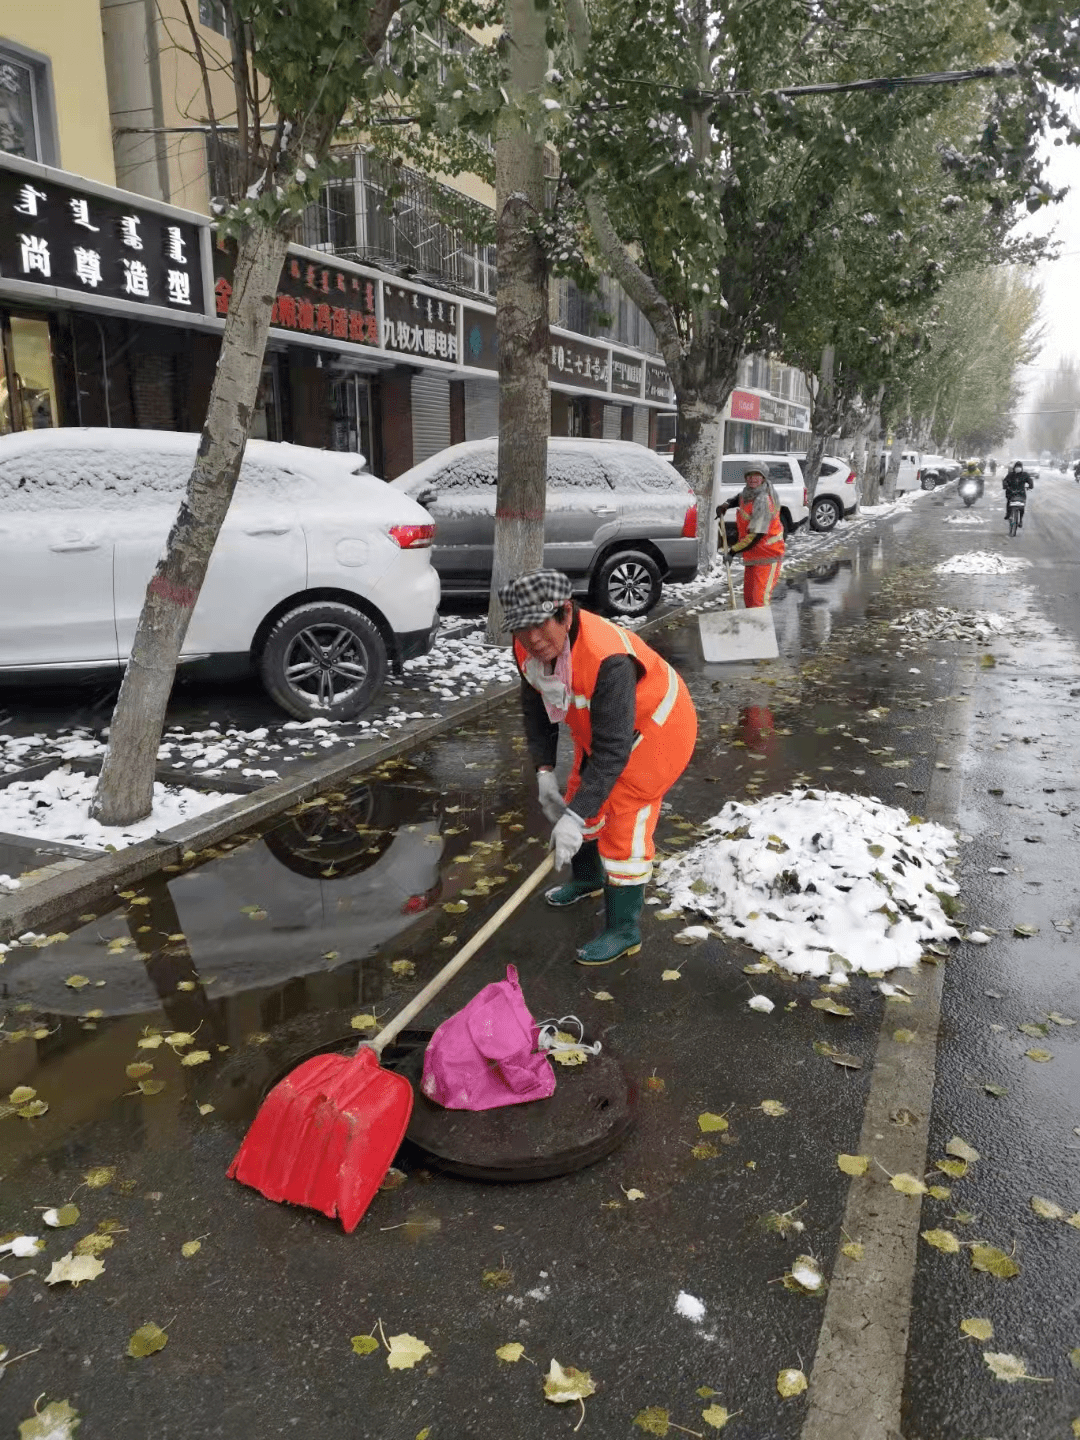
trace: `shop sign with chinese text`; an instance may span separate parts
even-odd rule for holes
[[[674,392],[670,377],[666,369],[663,365],[646,362],[645,371],[645,398],[674,404]]]
[[[611,355],[612,379],[611,388],[613,393],[626,396],[640,397],[644,371],[644,363],[642,358],[612,350]]]
[[[552,335],[550,346],[549,382],[604,392],[608,391],[608,374],[609,352],[605,349],[575,339]]]
[[[314,334],[349,343],[378,346],[376,282],[335,265],[327,265],[290,254],[285,260],[272,311],[272,328]],[[231,297],[234,256],[231,246],[218,244],[214,251],[216,313],[221,317],[227,314]]]
[[[457,332],[458,304],[450,299],[422,293],[388,281],[383,281],[383,348],[388,351],[453,363],[458,363],[458,337]]]
[[[760,397],[748,392],[737,390],[732,392],[730,408],[732,420],[738,420],[757,421],[760,417]]]
[[[466,366],[493,371],[498,370],[498,350],[495,315],[464,305],[462,320],[463,344],[463,361]]]
[[[198,230],[195,225],[43,178],[0,167],[0,273],[3,277],[192,314],[204,312]]]

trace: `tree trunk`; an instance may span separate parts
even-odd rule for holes
[[[531,0],[508,0],[503,38],[503,83],[511,102],[500,111],[496,148],[497,276],[496,326],[499,370],[499,440],[494,552],[487,630],[489,642],[506,642],[497,590],[504,582],[543,565],[548,437],[550,433],[548,268],[534,224],[545,208],[542,115],[538,103],[548,62],[544,12]]]
[[[878,504],[881,480],[880,464],[881,446],[881,422],[880,409],[886,386],[882,383],[878,388],[876,396],[864,423],[859,432],[860,460],[857,470],[862,504],[869,506]]]
[[[823,347],[818,378],[818,386],[814,399],[809,450],[803,465],[803,471],[808,501],[812,506],[822,461],[829,439],[836,426],[838,406],[836,389],[834,380],[835,346],[828,344]]]
[[[163,555],[150,582],[110,728],[108,747],[90,813],[104,824],[130,824],[148,815],[152,809],[154,772],[166,710],[183,641],[206,574],[211,555],[233,495],[253,417],[273,301],[287,248],[287,238],[275,230],[251,229],[238,248],[230,307],[196,461]]]
[[[691,485],[698,502],[698,549],[699,571],[705,573],[717,551],[718,533],[715,512],[715,472],[721,448],[722,415],[723,409],[690,391],[680,390],[676,394],[677,416],[676,448],[673,459],[674,467]]]
[[[896,498],[896,487],[904,442],[899,428],[895,434],[885,480],[885,499],[890,502]]]

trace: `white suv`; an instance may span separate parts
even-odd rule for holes
[[[429,650],[438,624],[439,582],[431,563],[432,522],[417,503],[363,472],[364,458],[257,440],[248,442],[238,484],[185,638],[181,662],[221,657],[257,670],[268,693],[294,717],[352,718],[366,708],[381,687],[388,668]],[[61,670],[119,670],[128,657],[149,582],[185,489],[200,438],[195,434],[140,430],[64,428],[0,436],[0,675],[39,676]]]
[[[802,470],[798,457],[788,454],[758,452],[754,454],[730,454],[718,455],[714,477],[713,502],[714,506],[734,498],[744,486],[744,469],[747,462],[759,459],[768,462],[770,479],[779,500],[785,536],[806,522],[809,514],[806,489]]]

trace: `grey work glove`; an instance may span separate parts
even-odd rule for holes
[[[571,810],[566,808],[552,830],[551,843],[555,852],[555,868],[560,869],[569,863],[582,845],[585,825],[585,821]]]
[[[549,769],[537,771],[539,803],[546,817],[553,825],[557,822],[565,810],[565,802],[554,771]]]

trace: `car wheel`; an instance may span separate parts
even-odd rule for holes
[[[594,602],[603,614],[632,618],[644,615],[658,603],[662,592],[662,581],[658,565],[647,553],[640,551],[623,551],[611,555],[600,565],[593,583]]]
[[[933,474],[929,475],[924,474],[921,481],[921,488],[925,491],[930,491],[936,488],[936,478]]]
[[[352,719],[363,712],[377,695],[386,677],[388,661],[385,643],[371,620],[359,610],[340,602],[324,601],[302,605],[281,617],[270,632],[260,659],[260,677],[267,692],[280,707],[296,718]]]
[[[838,501],[830,497],[823,496],[813,500],[810,513],[810,525],[813,530],[820,532],[826,532],[835,528],[842,516],[842,507]]]

